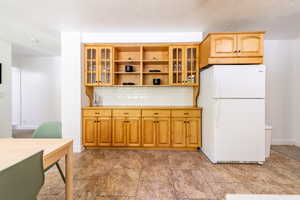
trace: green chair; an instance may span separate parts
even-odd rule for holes
[[[39,126],[34,132],[32,137],[35,138],[62,138],[61,123],[59,122],[46,122]],[[65,177],[61,168],[58,162],[60,161],[58,160],[57,162],[45,169],[45,173],[47,171],[55,165],[58,169],[64,183],[66,182]]]
[[[0,199],[7,200],[35,200],[40,190],[44,183],[43,155],[43,151],[41,151],[21,161],[16,164],[9,167],[1,171],[0,172]]]

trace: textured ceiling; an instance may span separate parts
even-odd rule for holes
[[[300,0],[51,0],[47,1],[35,0],[0,0],[0,37],[45,53],[51,55],[59,53],[59,35],[60,31],[100,32],[189,32],[232,31],[263,30],[267,31],[267,38],[272,39],[292,39],[300,36]]]

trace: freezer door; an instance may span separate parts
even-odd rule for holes
[[[217,101],[216,131],[215,140],[216,160],[219,162],[261,162],[265,160],[265,134],[264,130],[265,126],[265,103],[264,99],[222,99]]]
[[[265,98],[265,65],[221,65],[219,66],[213,66],[214,74],[215,89],[213,97],[216,98]]]

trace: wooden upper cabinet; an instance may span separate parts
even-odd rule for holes
[[[85,85],[88,86],[103,86],[108,85],[106,86],[112,85],[113,61],[112,57],[113,51],[112,47],[86,47],[85,50]]]
[[[198,73],[199,75],[198,68],[198,54],[199,54],[197,46],[172,46],[169,50],[169,68],[170,72],[169,73],[170,85],[182,85],[193,86],[198,84]]]
[[[98,132],[98,145],[101,146],[111,146],[111,141],[112,137],[111,130],[111,118],[109,117],[105,118],[100,118],[98,121],[98,129],[97,134]]]
[[[127,146],[140,146],[141,144],[141,140],[140,123],[140,119],[138,118],[132,118],[125,121],[126,125],[127,132],[126,130],[127,138]]]
[[[98,84],[101,85],[111,85],[112,83],[112,76],[113,70],[112,72],[113,65],[113,61],[112,56],[113,52],[112,47],[100,47],[98,51],[99,53],[99,67],[97,68],[98,70]]]
[[[223,35],[212,35],[211,38],[211,57],[232,57],[236,56],[237,50],[236,34],[225,34]]]
[[[264,32],[235,32],[227,33],[223,33],[209,33],[207,37],[201,42],[200,47],[200,68],[202,68],[210,65],[225,64],[263,64],[264,48]]]
[[[237,35],[237,43],[238,49],[237,47],[239,57],[252,57],[263,56],[264,44],[263,38],[263,34],[239,34],[241,35]]]
[[[98,49],[93,47],[86,47],[85,50],[85,85],[90,86],[97,86],[98,84],[98,78],[97,73],[98,69],[98,57],[97,55]]]
[[[83,139],[83,144],[86,146],[96,146],[97,144],[97,117],[84,117],[83,120],[83,134],[84,132]]]

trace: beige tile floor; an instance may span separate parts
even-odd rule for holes
[[[215,200],[224,199],[225,193],[258,194],[300,194],[300,162],[276,151],[271,151],[271,156],[265,164],[261,166],[254,164],[211,164],[203,154],[198,152],[176,151],[110,150],[90,150],[75,155],[74,178],[74,200],[201,200]],[[64,185],[56,168],[52,168],[46,175],[46,179],[45,184],[40,193],[38,199],[41,200],[55,200],[64,199]]]

